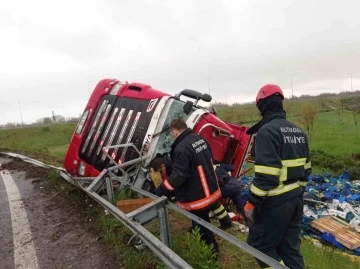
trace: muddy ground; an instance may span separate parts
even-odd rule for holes
[[[50,178],[55,176],[51,174],[49,180],[49,169],[42,168],[14,159],[7,163],[3,163],[2,168],[9,170],[19,190],[24,203],[35,245],[39,268],[50,268],[54,269],[71,268],[110,268],[123,268],[120,261],[115,255],[110,246],[105,243],[102,238],[91,213],[91,208],[95,203],[66,182],[60,183],[55,179]],[[1,224],[9,227],[2,227],[0,234],[0,240],[2,244],[0,251],[0,268],[9,269],[13,268],[13,246],[11,229],[11,220],[9,215],[6,211],[6,207],[1,208],[2,218]],[[7,221],[4,216],[8,216]],[[65,191],[67,195],[63,195]]]

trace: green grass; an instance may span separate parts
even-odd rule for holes
[[[312,150],[322,150],[330,154],[337,155],[360,153],[360,134],[358,135],[356,131],[356,127],[352,118],[351,113],[347,112],[343,112],[340,117],[341,121],[340,123],[339,115],[335,112],[326,112],[324,113],[319,113],[314,123],[314,130],[312,136],[311,135],[310,148]],[[302,127],[297,117],[289,117],[289,120],[300,125]]]
[[[3,130],[0,131],[0,148],[7,149],[18,150],[28,152],[41,153],[51,155],[60,158],[64,158],[72,135],[75,129],[76,124],[54,124],[54,125],[42,127],[34,127],[13,129]]]
[[[324,246],[320,248],[314,246],[313,242],[309,239],[304,239],[306,240],[302,240],[301,249],[304,258],[305,264],[307,269],[316,269],[320,268],[333,269],[345,268],[352,269],[360,269],[360,258],[355,256],[349,256],[338,250],[332,247],[328,246]]]

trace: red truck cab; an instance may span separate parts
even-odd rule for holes
[[[234,164],[236,169],[232,175],[239,176],[250,144],[250,136],[246,134],[246,127],[231,123],[227,123],[218,118],[215,111],[199,106],[199,101],[211,102],[211,96],[191,90],[185,90],[174,96],[155,89],[148,85],[140,83],[132,83],[124,82],[114,79],[104,79],[97,84],[86,106],[73,135],[64,162],[64,167],[72,176],[89,177],[96,176],[109,165],[110,160],[103,151],[104,146],[127,144],[133,144],[137,150],[132,147],[112,148],[106,151],[117,164],[123,163],[141,156],[151,155],[144,163],[145,167],[158,154],[169,152],[173,140],[169,130],[170,121],[177,116],[183,118],[191,129],[207,140],[213,152],[214,160],[224,163]],[[189,101],[183,101],[181,97],[186,97]]]

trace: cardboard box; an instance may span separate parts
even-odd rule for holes
[[[133,199],[121,200],[117,201],[117,208],[119,209],[126,214],[135,210],[155,200],[151,198],[139,198],[137,199]]]

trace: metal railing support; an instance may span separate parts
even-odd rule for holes
[[[93,181],[87,180],[78,182],[66,173],[61,171],[59,174],[69,182],[80,188],[96,201],[110,213],[121,222],[144,242],[165,264],[171,268],[190,268],[192,267],[171,250],[171,240],[168,213],[168,209],[174,210],[203,226],[229,242],[267,264],[273,268],[289,268],[284,265],[229,234],[189,212],[168,201],[166,197],[159,197],[142,189],[141,186],[134,185],[128,181],[128,176],[124,168],[135,164],[143,164],[144,160],[151,157],[148,155],[120,164],[114,166],[103,170]],[[138,209],[126,214],[110,203],[113,199],[114,195],[112,183],[114,181],[121,182],[124,186],[146,197],[154,199],[151,203],[143,206]],[[155,218],[159,218],[160,226],[160,235],[161,241],[141,225],[150,221]],[[103,198],[97,193],[102,189],[106,184],[107,196],[107,200]],[[107,149],[132,146],[140,153],[133,144],[118,145],[105,147],[103,148]],[[120,170],[123,176],[119,177],[112,171]],[[104,149],[104,153],[112,160]],[[84,184],[91,182],[87,187]]]

